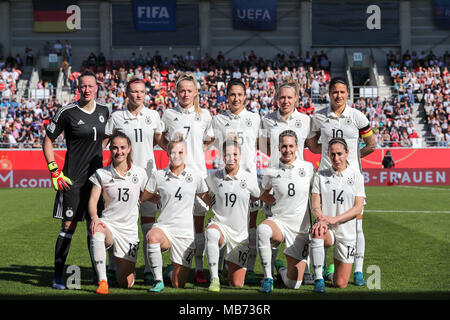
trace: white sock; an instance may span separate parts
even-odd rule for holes
[[[256,228],[250,228],[249,231],[249,253],[247,261],[247,271],[253,271],[257,255],[256,244]]]
[[[155,244],[148,244],[148,262],[152,272],[153,272],[154,278],[157,281],[162,281],[163,279],[163,266],[162,255],[160,246],[159,242]]]
[[[143,236],[143,249],[144,257],[146,256],[148,251],[147,246],[148,248],[147,234],[151,229],[153,225],[153,223],[143,223],[145,224],[141,224],[141,228]],[[152,272],[150,266],[148,262],[148,259],[144,259],[145,266],[144,269],[144,273]]]
[[[272,278],[272,262],[271,264],[272,256],[272,250],[270,240],[272,236],[272,229],[268,225],[264,224],[260,224],[257,229],[257,239],[258,249],[262,266],[264,273],[264,278]]]
[[[357,229],[356,227],[357,232],[356,247],[355,260],[354,264],[355,272],[363,272],[363,267],[365,248],[365,239],[363,231],[362,222],[362,220],[358,220],[358,219],[357,218],[356,223]]]
[[[99,281],[103,280],[107,280],[106,271],[106,257],[105,238],[105,234],[100,232],[96,232],[91,238],[91,253],[95,263],[95,267],[98,277]]]
[[[219,244],[220,236],[220,232],[216,229],[210,228],[206,230],[206,249],[208,264],[211,276],[211,279],[219,277],[218,272],[218,267],[220,251]]]
[[[302,281],[293,280],[288,278],[287,273],[287,268],[283,267],[278,271],[282,278],[283,282],[287,288],[294,289],[299,289],[302,283]]]
[[[194,238],[196,248],[195,249],[195,257],[196,271],[201,270],[203,270],[203,258],[205,247],[205,237],[204,232],[200,232],[202,233],[195,233]]]
[[[311,242],[311,248],[313,267],[315,274],[315,279],[323,279],[322,270],[324,258],[324,240],[322,239],[313,238]]]

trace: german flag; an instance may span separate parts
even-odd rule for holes
[[[74,29],[72,30],[67,27],[67,20],[72,14],[71,12],[67,13],[67,8],[72,5],[77,5],[78,0],[33,0],[34,18],[34,32],[70,32],[77,31]]]

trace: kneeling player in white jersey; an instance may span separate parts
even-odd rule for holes
[[[208,175],[206,182],[213,197],[209,193],[205,194],[204,201],[211,206],[214,215],[206,228],[206,250],[211,277],[209,291],[218,292],[220,288],[218,269],[220,250],[225,247],[225,258],[228,268],[228,278],[231,285],[235,287],[242,287],[245,279],[247,258],[249,254],[249,234],[248,230],[249,218],[249,201],[258,199],[260,191],[256,175],[240,167],[241,151],[238,140],[227,138],[223,143],[222,151],[225,168],[216,171]]]
[[[97,169],[90,179],[93,184],[89,201],[89,211],[91,219],[91,228],[92,232],[91,243],[91,253],[95,262],[95,266],[99,279],[99,286],[96,292],[100,294],[108,294],[109,290],[106,273],[106,247],[112,247],[117,265],[117,281],[120,287],[129,288],[133,285],[135,276],[135,267],[137,252],[139,244],[138,230],[139,208],[139,196],[144,189],[147,178],[145,170],[132,164],[131,157],[132,148],[130,139],[123,133],[115,130],[111,137],[110,149],[112,156],[112,163],[109,167]],[[106,204],[100,219],[97,214],[97,205],[101,195]]]
[[[272,216],[262,222],[257,229],[258,250],[264,273],[264,278],[260,292],[269,293],[273,290],[273,282],[271,261],[272,257],[272,247],[277,247],[284,241],[286,247],[284,251],[288,265],[287,269],[280,265],[280,261],[276,262],[276,267],[285,285],[289,288],[298,289],[302,282],[309,252],[309,232],[311,225],[311,218],[307,209],[314,175],[314,168],[312,164],[297,158],[298,139],[296,133],[291,130],[285,130],[279,136],[279,148],[281,155],[280,161],[277,167],[272,167],[265,170],[262,183],[263,193],[260,198],[264,202],[272,205]]]
[[[161,206],[161,213],[156,222],[146,236],[148,243],[147,257],[154,276],[155,282],[149,292],[161,292],[164,288],[162,251],[170,250],[170,255],[173,270],[170,275],[172,286],[176,288],[183,288],[187,280],[195,251],[193,210],[195,197],[208,191],[207,186],[200,174],[185,165],[186,149],[186,144],[183,137],[179,136],[168,144],[167,151],[169,158],[169,166],[165,169],[154,172],[148,181],[141,199],[142,203],[148,200],[153,201],[160,200]]]
[[[347,160],[349,153],[349,149],[345,140],[341,138],[334,138],[328,142],[328,154],[332,164],[332,168],[319,170],[315,175],[312,193],[312,208],[316,221],[312,229],[311,251],[315,276],[314,292],[325,292],[325,285],[322,273],[325,252],[324,248],[334,246],[334,262],[335,270],[332,278],[334,287],[343,288],[347,286],[351,273],[355,255],[356,239],[356,217],[362,212],[365,198],[364,181],[362,174],[348,164]]]

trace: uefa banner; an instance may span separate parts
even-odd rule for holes
[[[232,0],[232,9],[233,29],[244,30],[256,30],[265,31],[276,30],[277,26],[277,0]]]
[[[381,164],[387,149],[379,149],[362,160],[363,173],[366,185],[371,186],[394,185],[450,185],[450,149],[390,149],[396,165],[393,169],[383,169]],[[0,149],[0,188],[50,188],[52,184],[42,150],[26,150]],[[205,156],[207,169],[213,169],[221,154],[215,149],[206,151]],[[155,150],[155,160],[158,170],[167,167],[169,161],[166,152],[159,150]],[[258,150],[256,164],[258,169],[267,168],[270,157]],[[313,163],[316,169],[320,161],[320,155],[305,150],[305,160]],[[64,164],[65,150],[55,150],[55,159],[61,169]],[[109,151],[103,151],[103,166],[108,166],[111,160]]]

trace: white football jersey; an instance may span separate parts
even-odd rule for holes
[[[242,168],[251,172],[256,175],[256,166],[257,140],[259,136],[261,123],[261,119],[259,115],[244,109],[237,115],[234,114],[229,110],[217,115],[212,118],[212,125],[215,137],[215,144],[221,154],[224,141],[228,136],[233,135],[237,137],[241,150],[242,157],[240,163]],[[221,155],[219,163],[220,168],[224,166],[223,159]]]
[[[229,176],[223,168],[210,173],[206,179],[207,184],[210,192],[214,194],[212,199],[211,208],[214,215],[210,222],[217,222],[226,227],[229,235],[238,243],[242,242],[248,238],[249,208],[250,195],[258,199],[260,195],[260,191],[257,180],[256,175],[252,174],[241,167],[235,176]]]
[[[361,171],[360,154],[360,133],[364,132],[370,128],[370,123],[366,116],[358,110],[347,106],[339,117],[332,111],[331,106],[329,106],[320,110],[313,115],[312,120],[311,137],[315,136],[320,131],[320,137],[319,141],[322,145],[321,162],[320,160],[319,170],[330,168],[332,167],[331,161],[328,155],[328,142],[333,138],[339,137],[345,139],[349,149],[349,155],[347,160],[352,167]]]
[[[264,170],[262,184],[262,190],[268,190],[272,189],[275,202],[271,209],[273,219],[279,220],[290,227],[293,232],[309,233],[309,229],[311,225],[310,217],[307,212],[310,196],[310,190],[313,182],[314,172],[314,168],[312,164],[303,160],[297,159],[290,165],[286,165],[280,161],[278,167],[271,167]]]
[[[148,176],[157,169],[156,167],[154,155],[154,134],[161,134],[163,127],[158,112],[154,110],[144,107],[137,115],[136,117],[127,109],[115,111],[108,120],[105,131],[106,135],[111,136],[114,130],[117,129],[125,133],[130,138],[132,145],[132,155],[133,163],[140,167],[144,168],[147,172]]]
[[[355,197],[360,196],[365,198],[364,179],[362,175],[357,168],[353,168],[349,166],[342,172],[335,172],[332,168],[320,170],[315,174],[312,193],[321,195],[322,209],[322,213],[327,216],[334,217],[344,213],[354,206]],[[335,232],[336,238],[345,242],[351,242],[356,240],[356,217],[346,222],[332,227]]]
[[[149,179],[145,188],[149,193],[158,193],[160,197],[161,209],[161,213],[157,220],[157,224],[162,227],[167,228],[171,233],[176,235],[181,238],[194,238],[193,212],[194,200],[197,194],[203,193],[208,191],[207,185],[199,173],[186,166],[184,170],[178,175],[173,174],[169,166],[165,169],[155,171]]]
[[[123,176],[118,173],[112,165],[104,168],[99,168],[89,179],[92,183],[102,188],[102,195],[105,207],[102,213],[101,219],[109,224],[113,225],[117,229],[126,234],[138,234],[139,202],[140,194],[144,189],[147,179],[147,175],[144,169],[134,165],[131,166],[130,170]]]
[[[285,120],[281,115],[279,111],[273,112],[264,118],[262,125],[262,136],[270,140],[270,155],[269,166],[277,166],[281,155],[279,151],[279,137],[280,133],[286,130],[291,130],[296,133],[298,140],[298,145],[297,158],[304,161],[304,150],[305,140],[309,137],[311,126],[311,118],[307,115],[299,112],[296,110]]]
[[[207,172],[205,158],[205,153],[203,147],[203,143],[205,139],[212,138],[215,136],[211,124],[212,118],[209,111],[205,109],[201,109],[201,113],[200,115],[195,112],[194,106],[185,109],[178,105],[172,109],[166,109],[162,117],[162,121],[164,126],[163,132],[168,132],[170,140],[172,139],[176,133],[182,133],[187,145],[186,156],[185,162],[188,167],[192,168],[194,172],[202,173],[202,178],[206,178]]]

